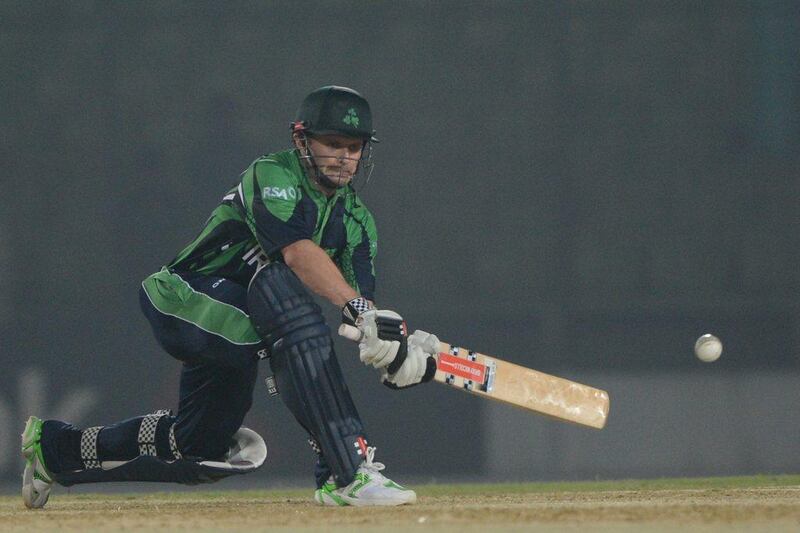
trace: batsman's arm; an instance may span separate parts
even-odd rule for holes
[[[285,262],[307,287],[317,294],[325,298],[340,308],[359,295],[347,282],[338,268],[323,249],[310,240],[303,239],[294,242],[283,248],[282,252]]]
[[[304,239],[293,243],[283,248],[282,252],[286,263],[304,284],[312,290],[343,309],[343,320],[345,311],[352,315],[350,308],[353,301],[361,301],[366,311],[367,300],[359,296],[358,292],[348,284],[339,270],[323,249],[311,241]],[[373,319],[374,328],[369,329],[369,341],[359,345],[359,357],[363,363],[378,368],[395,369],[402,365],[407,355],[407,349],[403,319],[392,311],[372,311],[376,315]]]

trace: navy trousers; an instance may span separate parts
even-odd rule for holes
[[[174,433],[178,448],[185,458],[219,459],[227,452],[233,435],[241,426],[245,416],[252,404],[252,398],[258,371],[258,352],[266,347],[266,343],[243,345],[234,344],[222,337],[208,332],[190,322],[162,313],[154,307],[143,288],[140,288],[140,305],[153,330],[156,340],[167,353],[182,362],[177,413],[159,423],[156,434],[156,445],[161,455],[169,456],[168,429],[175,422]],[[81,429],[67,423],[56,420],[44,421],[41,441],[46,465],[54,473],[83,469],[84,464],[80,454]],[[139,456],[138,434],[143,417],[139,416],[104,427],[97,437],[97,454],[100,461],[126,461]],[[226,279],[196,275],[184,277],[195,291],[203,293],[213,299],[246,311],[246,288]]]
[[[169,424],[175,423],[175,436],[179,450],[185,458],[218,459],[227,451],[234,433],[238,430],[251,406],[258,370],[259,352],[268,349],[267,343],[251,345],[237,345],[190,322],[161,312],[151,302],[144,289],[140,288],[140,305],[160,346],[182,364],[177,412],[157,428],[157,448],[168,454],[167,434]],[[49,420],[44,423],[41,441],[46,465],[53,473],[83,469],[80,453],[81,429],[61,421]],[[97,437],[97,452],[99,460],[129,460],[139,456],[137,437],[143,416],[138,416],[104,427]],[[246,313],[247,289],[227,279],[197,275],[182,275],[192,289],[220,302],[236,307]],[[316,486],[321,486],[331,475],[330,469],[320,454],[315,469]]]
[[[255,345],[236,345],[217,335],[205,331],[190,322],[162,313],[152,305],[143,288],[140,288],[140,305],[153,330],[156,340],[166,352],[183,363],[180,380],[179,401],[176,417],[175,434],[179,448],[184,455],[210,459],[219,457],[227,451],[232,436],[239,428],[252,404],[252,397],[257,375],[258,351],[266,348],[266,343]],[[224,278],[199,276],[183,276],[193,289],[246,312],[246,288]]]

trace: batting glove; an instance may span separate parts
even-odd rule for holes
[[[387,367],[381,377],[383,384],[395,390],[403,389],[432,380],[437,369],[435,355],[438,354],[440,342],[436,336],[417,329],[408,339],[407,355],[402,363],[393,371]]]

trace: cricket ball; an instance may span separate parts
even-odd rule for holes
[[[697,339],[694,349],[696,355],[701,361],[709,363],[717,360],[721,355],[723,348],[721,341],[715,336],[711,334],[704,334]]]

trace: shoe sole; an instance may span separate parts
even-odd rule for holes
[[[50,487],[51,483],[46,482],[35,477],[39,461],[35,452],[36,436],[35,426],[39,418],[31,416],[26,423],[25,428],[21,436],[21,453],[26,462],[22,477],[22,495],[25,506],[30,509],[43,508],[49,498]],[[37,482],[45,485],[44,490],[37,490],[35,484]]]
[[[398,500],[366,500],[355,498],[351,498],[346,496],[342,496],[342,499],[347,502],[348,505],[355,506],[397,506],[416,503],[417,501],[416,493],[412,493],[414,495],[402,501]]]

